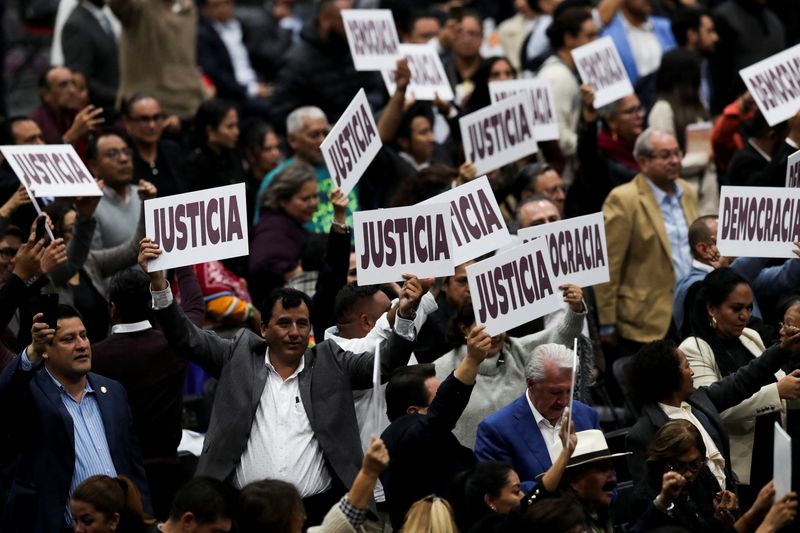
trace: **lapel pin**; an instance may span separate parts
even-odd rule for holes
[[[107,388],[105,386],[101,386],[100,389],[101,392],[103,393],[107,393]]]

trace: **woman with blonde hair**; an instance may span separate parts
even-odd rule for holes
[[[452,509],[449,503],[444,499],[434,495],[429,495],[413,504],[406,516],[405,522],[402,529],[403,533],[458,533],[458,529],[456,526]]]

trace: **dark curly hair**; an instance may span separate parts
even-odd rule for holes
[[[668,339],[649,343],[643,347],[633,356],[627,377],[635,399],[639,407],[661,401],[668,395],[681,388],[682,378],[676,344]]]

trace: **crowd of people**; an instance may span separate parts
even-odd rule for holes
[[[800,148],[800,114],[771,126],[738,76],[739,70],[800,42],[800,13],[790,0],[272,0],[238,7],[233,0],[62,0],[52,62],[39,78],[40,105],[28,115],[10,111],[0,124],[0,145],[72,144],[103,191],[101,197],[43,198],[30,197],[5,159],[0,166],[0,526],[3,532],[387,532],[430,533],[663,531],[765,533],[796,527],[797,494],[777,494],[773,473],[774,424],[800,438],[800,241],[794,260],[721,256],[717,246],[719,196],[722,185],[784,187],[788,157]],[[489,335],[473,311],[466,269],[484,256],[455,266],[453,276],[429,280],[409,271],[398,284],[359,285],[352,230],[353,212],[413,205],[478,177],[461,147],[459,118],[491,104],[489,83],[535,76],[551,85],[559,139],[539,142],[537,152],[486,174],[510,232],[602,211],[605,223],[610,282],[590,287],[561,285],[562,308],[498,335]],[[247,192],[248,255],[162,271],[148,268],[163,250],[145,235],[144,201],[242,182]],[[454,99],[419,100],[408,89],[413,72],[404,58],[393,65],[391,94],[379,72],[355,71],[340,12],[353,8],[391,8],[401,43],[427,44],[439,53]],[[361,88],[372,106],[382,147],[349,195],[335,187],[319,146]],[[571,51],[607,35],[619,53],[635,92],[600,108],[579,75]]]

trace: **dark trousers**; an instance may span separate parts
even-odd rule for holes
[[[303,527],[304,532],[308,528],[321,524],[328,511],[339,501],[346,492],[346,488],[341,484],[335,476],[333,475],[332,486],[325,492],[303,498],[303,503],[306,515],[306,520]]]

